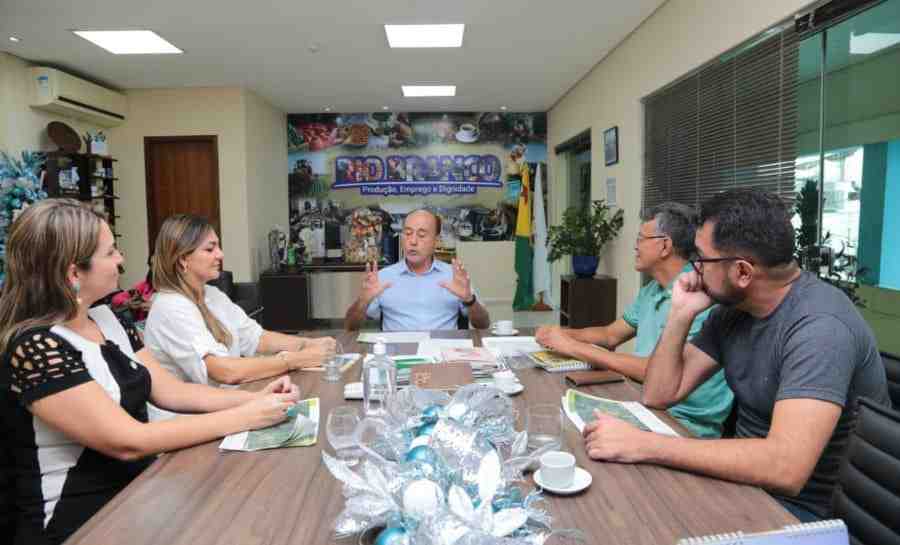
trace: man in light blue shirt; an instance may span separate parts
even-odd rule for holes
[[[639,292],[638,296],[626,310],[623,316],[608,326],[579,329],[563,329],[555,326],[539,328],[536,334],[538,342],[554,350],[589,362],[596,367],[614,370],[642,382],[646,375],[648,361],[664,329],[671,304],[671,290],[676,278],[683,273],[692,270],[688,260],[694,249],[695,221],[693,212],[689,207],[675,203],[666,203],[654,209],[644,218],[635,245],[636,259],[635,266],[638,271],[649,274],[652,278]],[[734,397],[725,380],[724,371],[720,370],[683,401],[669,409],[669,413],[697,437],[716,438],[722,436],[722,424],[729,415]],[[636,347],[632,355],[608,351],[633,338]],[[696,317],[690,330],[691,337],[696,334],[709,313],[708,310]]]
[[[478,301],[469,276],[461,262],[455,259],[451,265],[435,259],[434,252],[441,227],[440,218],[428,210],[417,210],[406,217],[401,238],[404,255],[403,260],[380,271],[376,264],[367,264],[359,297],[346,313],[345,326],[346,330],[356,330],[366,317],[374,319],[381,317],[383,331],[422,331],[446,329],[456,329],[458,314],[468,316],[472,327],[485,330],[491,324],[488,312]]]

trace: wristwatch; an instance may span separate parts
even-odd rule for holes
[[[473,293],[470,301],[463,301],[462,303],[464,307],[470,307],[476,303],[477,299],[475,293]]]

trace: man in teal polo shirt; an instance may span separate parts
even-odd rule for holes
[[[694,250],[695,214],[689,207],[676,203],[665,203],[653,209],[644,218],[635,245],[635,269],[651,276],[652,280],[642,287],[636,299],[626,310],[623,316],[608,326],[579,329],[564,329],[557,326],[539,328],[536,334],[539,343],[556,351],[586,361],[599,368],[614,370],[641,382],[645,379],[649,359],[664,329],[671,304],[671,290],[676,277],[692,269],[687,260]],[[723,423],[731,410],[733,395],[724,378],[724,371],[720,370],[683,401],[669,409],[669,413],[697,437],[714,438],[721,436]],[[636,341],[633,354],[618,353],[610,351],[633,337]],[[695,318],[690,330],[690,337],[700,331],[703,322],[709,314],[709,309]]]

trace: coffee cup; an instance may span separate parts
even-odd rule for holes
[[[500,320],[496,322],[492,327],[495,332],[499,334],[511,334],[513,331],[513,324],[512,320]]]
[[[551,451],[541,455],[540,462],[541,479],[547,486],[555,488],[567,488],[571,486],[574,480],[575,464],[575,457],[570,453],[559,451]]]
[[[464,138],[469,139],[473,137],[477,134],[477,128],[473,124],[469,123],[464,123],[460,125],[459,131],[460,135]]]
[[[505,391],[514,388],[518,382],[516,376],[512,371],[504,370],[492,374],[494,385],[498,388]]]

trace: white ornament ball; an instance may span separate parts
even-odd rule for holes
[[[406,514],[416,518],[421,518],[435,512],[444,501],[444,495],[442,490],[435,482],[425,479],[421,479],[412,482],[407,486],[403,493],[403,507]]]

